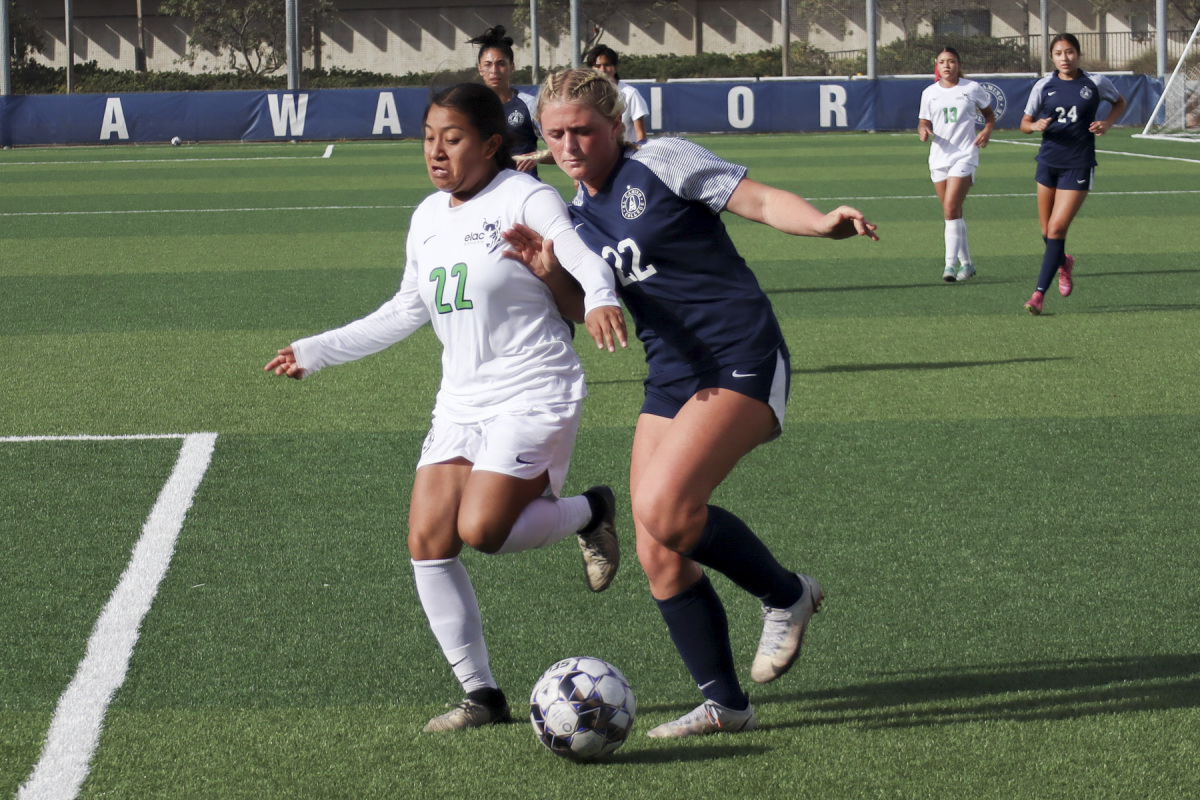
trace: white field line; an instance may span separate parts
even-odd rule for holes
[[[936,195],[880,196],[809,197],[806,200],[825,201],[868,200],[899,200],[928,199],[937,200]],[[1103,192],[1093,191],[1089,192],[1089,196],[1153,195],[1200,194],[1200,189],[1195,190],[1164,190]],[[981,193],[977,194],[969,194],[968,198],[995,198],[1036,197],[1036,193]]]
[[[0,217],[55,216],[118,215],[198,213],[222,213],[300,211],[363,210],[379,210],[412,209],[415,205],[349,205],[345,206],[267,207],[196,209],[152,209],[130,210],[68,211],[32,212],[0,212]]]
[[[8,436],[0,437],[0,443],[62,441],[103,441],[126,440],[177,439],[183,439],[188,435],[175,433],[176,434],[139,434],[117,435],[43,435],[21,436]]]
[[[176,465],[143,526],[143,530],[117,586],[98,619],[77,672],[59,700],[40,759],[26,783],[18,789],[17,800],[70,800],[77,796],[88,773],[109,703],[124,681],[142,621],[149,610],[168,567],[187,512],[210,463],[217,437],[217,433],[195,433],[182,436],[183,441]],[[29,441],[89,439],[94,437],[9,437],[13,440]],[[157,438],[148,436],[110,437],[114,438]]]
[[[1145,158],[1159,160],[1175,161],[1200,164],[1200,159],[1193,159],[1177,157],[1171,157],[1121,151],[1097,150],[1094,152],[1105,154]],[[990,142],[1025,146],[1040,147],[1040,141],[1029,142],[992,138]]]
[[[31,161],[27,162],[19,161],[0,161],[0,167],[8,166],[49,165],[102,164],[168,164],[185,163],[284,160],[308,160],[329,158],[332,154],[333,145],[329,145],[323,155],[315,156],[240,157],[208,158],[156,158],[134,159],[89,160]]]

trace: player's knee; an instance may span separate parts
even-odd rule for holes
[[[691,549],[703,525],[702,516],[679,498],[665,497],[656,497],[654,492],[641,490],[633,508],[633,513],[638,521],[655,542],[668,549],[677,553],[685,552]]]
[[[494,554],[498,552],[505,542],[510,531],[502,528],[492,520],[482,517],[467,519],[459,518],[459,535],[463,542],[472,548],[484,554]]]

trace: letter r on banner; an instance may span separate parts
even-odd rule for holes
[[[381,135],[386,127],[391,134],[402,134],[401,126],[397,111],[394,95],[392,92],[380,92],[378,100],[376,113],[372,131],[372,135]]]
[[[838,85],[820,85],[820,127],[847,127],[847,113],[845,107],[847,100],[847,93],[845,87]]]
[[[119,140],[129,140],[129,135],[120,98],[116,97],[107,98],[99,139],[102,141],[111,140],[112,134],[116,134]]]

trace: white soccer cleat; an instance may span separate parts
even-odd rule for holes
[[[956,281],[960,282],[968,280],[976,274],[976,270],[972,264],[966,264],[961,266],[956,278]]]
[[[746,709],[740,711],[728,708],[711,700],[707,700],[702,704],[678,719],[660,725],[648,731],[647,736],[654,738],[678,738],[724,732],[741,732],[754,730],[756,726],[754,707],[748,704]]]
[[[507,702],[502,708],[493,709],[469,699],[465,699],[449,711],[430,720],[424,728],[424,732],[439,732],[455,730],[463,730],[510,722],[511,716]]]
[[[751,676],[756,683],[769,683],[786,673],[800,655],[806,630],[812,616],[819,611],[823,598],[823,592],[818,582],[809,575],[796,574],[804,587],[804,593],[797,603],[786,609],[763,607],[764,626],[758,649],[752,665]]]
[[[956,274],[954,266],[947,266],[944,271],[942,277],[943,281],[950,283],[956,281]]]
[[[610,585],[618,569],[620,561],[620,549],[615,528],[615,496],[610,487],[601,485],[590,488],[584,493],[599,497],[604,505],[604,513],[591,531],[577,533],[582,555],[586,581],[590,590],[594,592],[601,592]]]

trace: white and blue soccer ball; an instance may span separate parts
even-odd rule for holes
[[[554,754],[576,761],[591,761],[613,752],[623,744],[633,727],[636,709],[634,695],[624,675],[615,667],[599,658],[577,657],[560,661],[545,671],[535,686],[530,701],[530,719],[537,738]]]
[[[174,146],[180,146],[182,143],[181,137],[175,136],[169,142]]]

